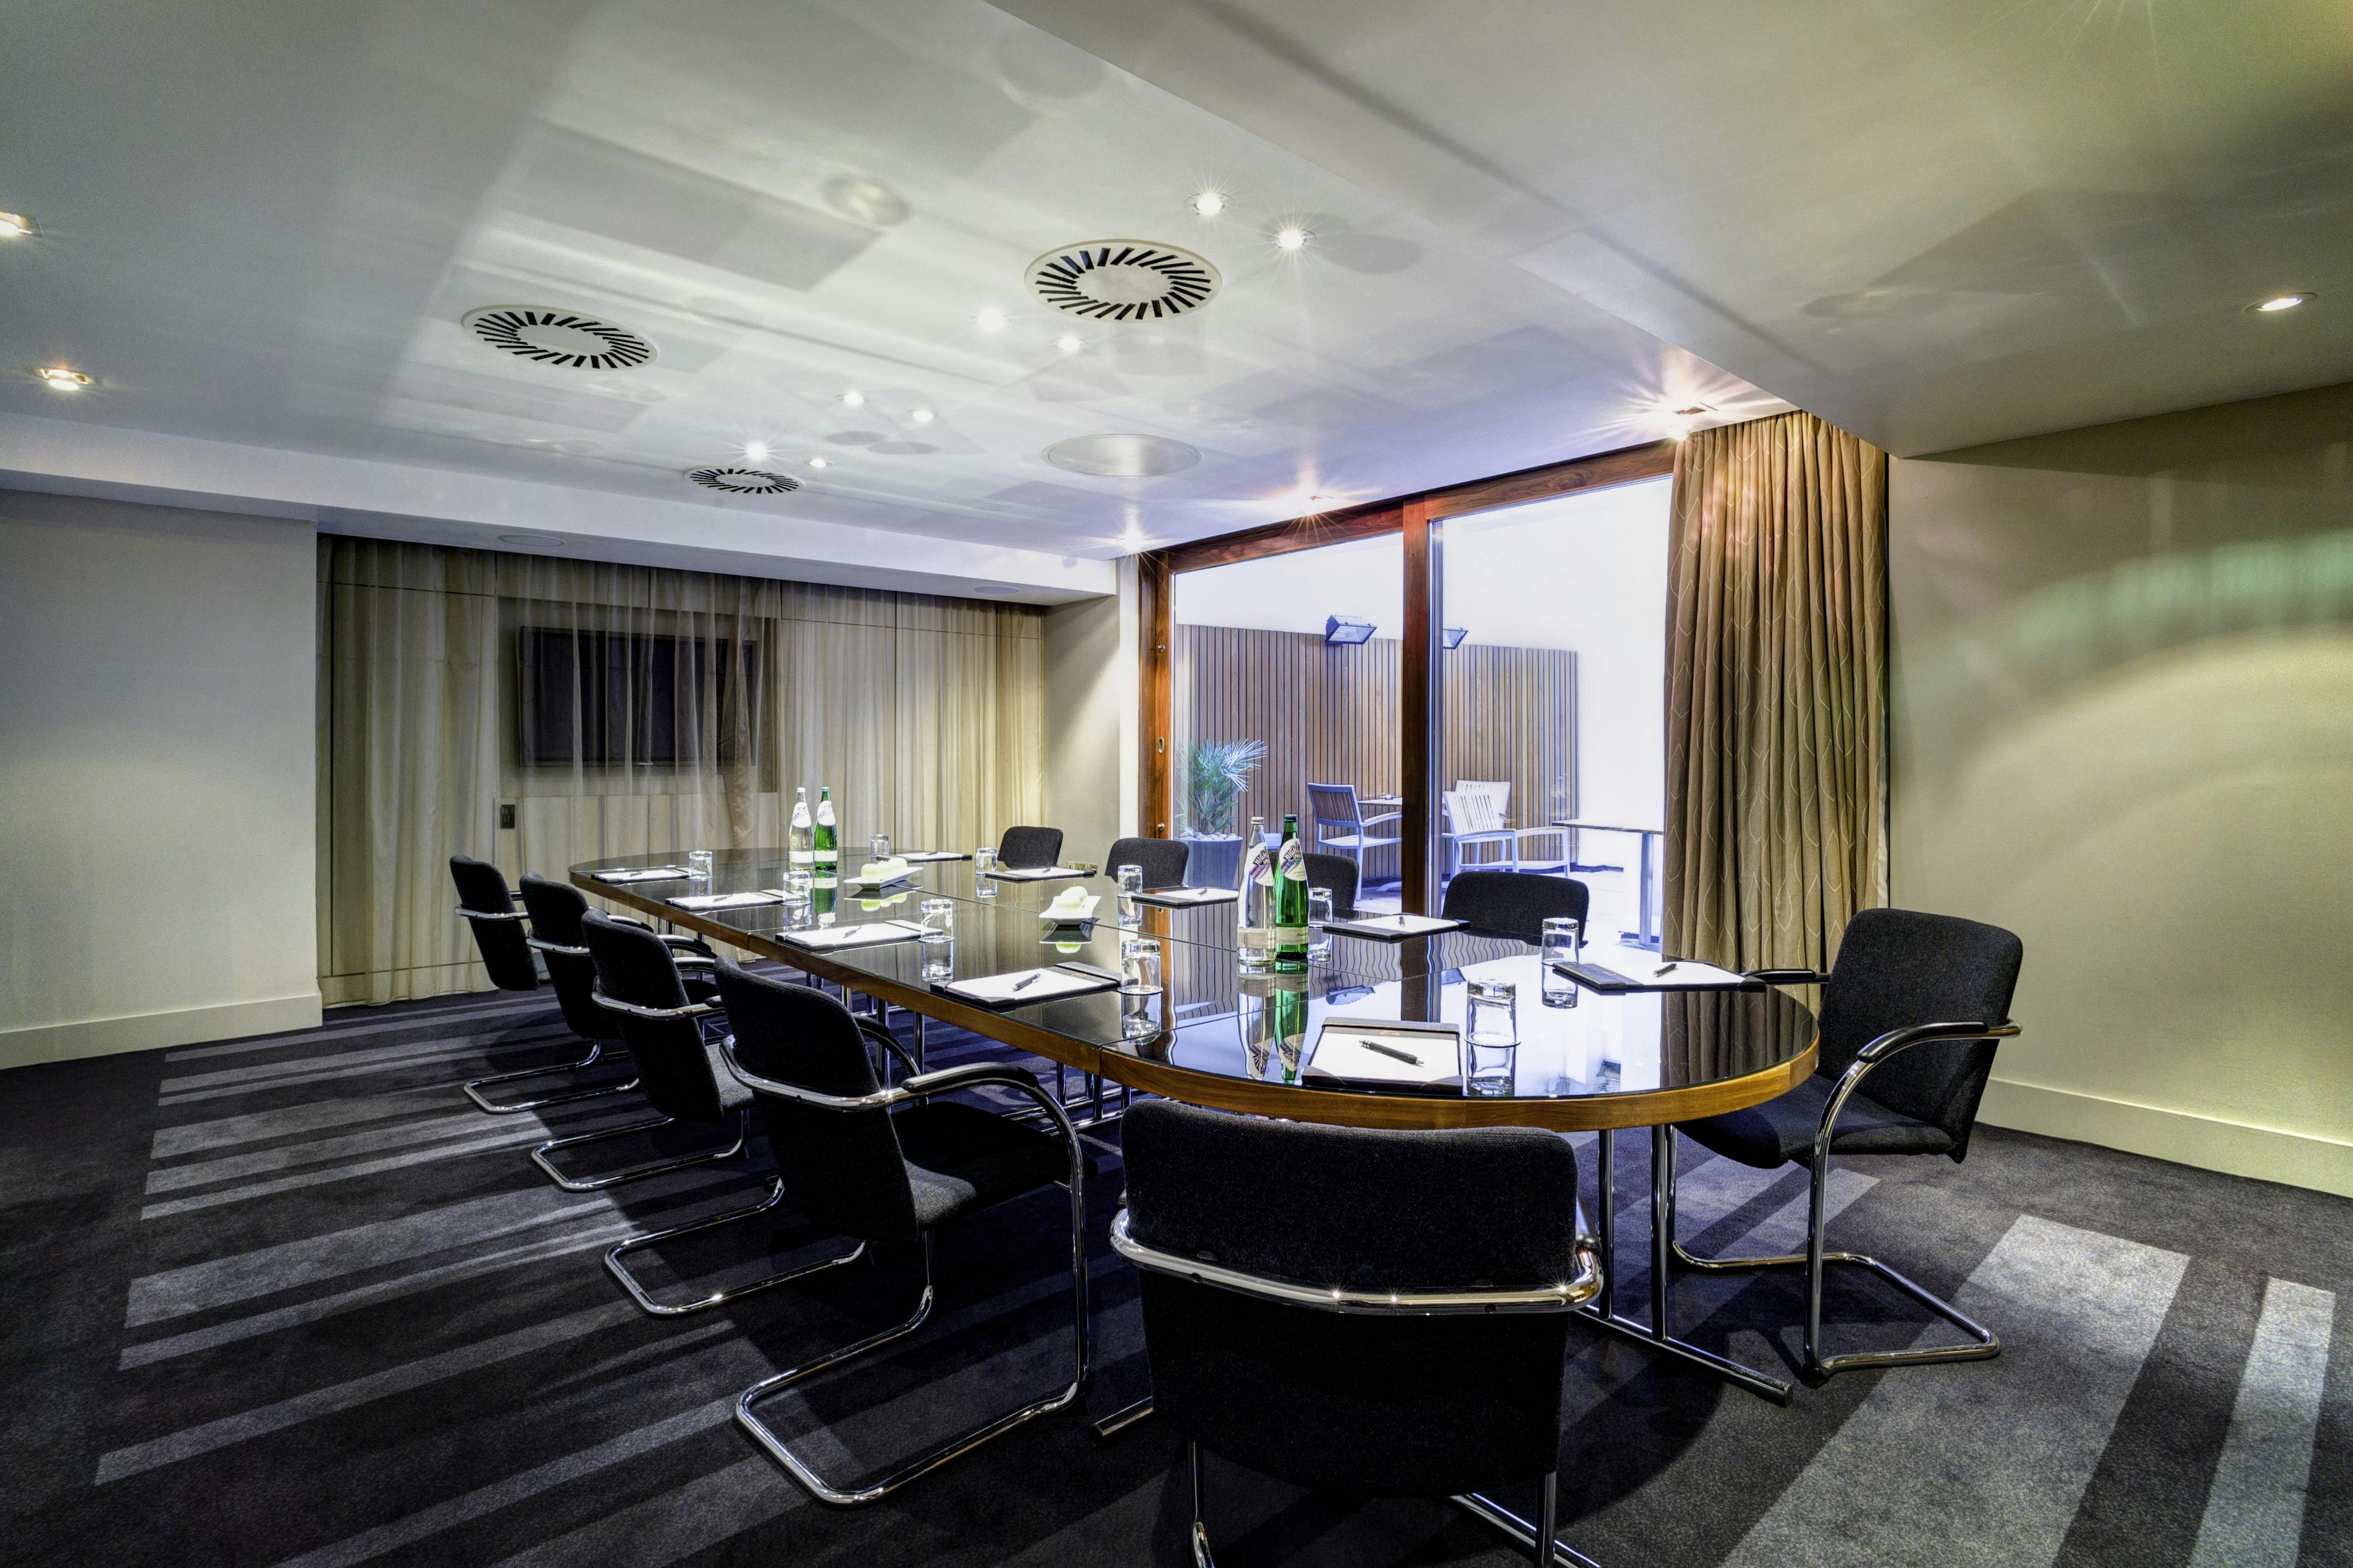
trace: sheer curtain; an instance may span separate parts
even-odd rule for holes
[[[329,1003],[391,1000],[486,985],[463,923],[453,920],[446,859],[459,850],[554,877],[581,860],[614,855],[781,844],[796,785],[830,785],[848,845],[882,829],[907,846],[970,847],[1040,812],[1042,796],[1041,614],[1023,606],[345,538],[322,538],[320,589],[320,978]]]
[[[1669,684],[1663,938],[1666,952],[1732,967],[1828,965],[1850,915],[1888,899],[1886,812],[1886,458],[1883,452],[1801,411],[1693,435],[1675,456],[1668,607]]]

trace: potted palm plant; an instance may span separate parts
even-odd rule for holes
[[[1187,824],[1180,837],[1188,844],[1187,881],[1198,886],[1229,886],[1239,877],[1241,845],[1240,804],[1253,773],[1263,762],[1267,749],[1261,741],[1196,741],[1190,743],[1186,758]]]

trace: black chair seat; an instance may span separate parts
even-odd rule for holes
[[[1794,1163],[1810,1166],[1814,1143],[1834,1080],[1817,1074],[1771,1100],[1743,1110],[1679,1125],[1683,1133],[1714,1152],[1753,1167],[1769,1169]],[[1955,1145],[1951,1135],[1936,1125],[1883,1107],[1859,1090],[1848,1098],[1832,1137],[1832,1152],[1840,1154],[1948,1154]]]
[[[1022,1124],[976,1105],[950,1100],[931,1100],[903,1109],[892,1118],[906,1163],[918,1226],[926,1229],[1067,1178],[1070,1155],[1062,1137]]]

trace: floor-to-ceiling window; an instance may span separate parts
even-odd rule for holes
[[[1670,479],[1661,478],[1446,519],[1439,528],[1442,689],[1435,812],[1440,885],[1459,869],[1481,866],[1577,877],[1591,889],[1593,934],[1655,933],[1657,833],[1663,826],[1665,611]]]
[[[1270,834],[1294,813],[1310,851],[1345,857],[1358,868],[1358,907],[1395,910],[1402,872],[1399,730],[1403,579],[1399,535],[1389,533],[1184,572],[1173,578],[1170,684],[1172,831],[1191,842],[1190,879],[1199,884],[1231,882],[1250,818],[1263,816]]]

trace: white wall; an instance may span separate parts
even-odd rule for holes
[[[1671,480],[1663,478],[1447,521],[1442,529],[1446,609],[1442,623],[1464,626],[1469,643],[1570,649],[1578,653],[1578,811],[1584,816],[1649,827],[1663,823],[1665,602]],[[1379,637],[1402,636],[1402,557],[1399,539],[1388,536],[1178,574],[1173,605],[1176,622],[1322,634],[1330,614],[1374,620]]]
[[[2020,932],[2026,959],[2015,1011],[2026,1034],[2002,1047],[1983,1112],[1991,1121],[2353,1195],[2353,387],[2338,387],[1895,462],[1891,476],[1895,901],[1981,919]]]
[[[1048,609],[1042,635],[1042,668],[1045,701],[1044,821],[1064,830],[1066,858],[1098,862],[1114,839],[1133,831],[1138,669],[1132,587],[1135,569],[1132,561],[1122,564],[1123,593]]]
[[[308,524],[15,491],[0,491],[0,1067],[316,1025],[314,844],[315,539]]]

